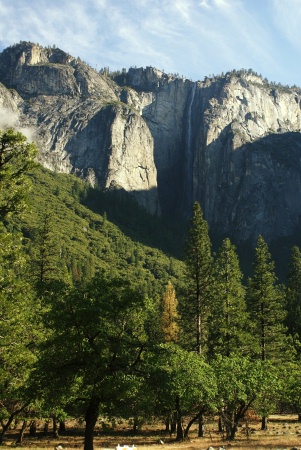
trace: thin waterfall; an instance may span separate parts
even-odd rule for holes
[[[187,212],[190,216],[191,212],[192,194],[192,182],[193,174],[192,176],[193,158],[192,131],[192,108],[195,96],[196,88],[196,83],[193,83],[190,94],[190,98],[188,107],[187,112],[187,133],[185,149],[185,179],[184,183],[185,195],[187,201],[185,203],[187,208]]]

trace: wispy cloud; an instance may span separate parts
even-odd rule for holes
[[[284,2],[277,0],[272,0],[273,16],[274,22],[277,27],[279,31],[290,43],[290,44],[298,49],[301,49],[301,36],[300,32],[301,12],[301,2],[298,0],[288,0]]]
[[[207,0],[105,0],[74,1],[64,0],[32,0],[28,3],[21,0],[0,0],[1,25],[0,30],[0,50],[21,40],[28,40],[45,45],[55,45],[75,56],[79,56],[94,67],[110,66],[112,70],[133,65],[141,66],[152,65],[170,72],[177,72],[193,79],[199,79],[210,73],[218,73],[236,68],[252,68],[270,79],[297,84],[298,70],[296,53],[301,49],[301,35],[298,30],[301,19],[301,0]]]

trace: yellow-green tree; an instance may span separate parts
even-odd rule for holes
[[[179,328],[178,325],[178,310],[177,312],[178,303],[175,290],[171,282],[169,281],[166,287],[163,297],[162,305],[161,328],[162,333],[164,342],[176,342],[178,339]]]

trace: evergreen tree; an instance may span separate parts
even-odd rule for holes
[[[37,154],[37,150],[34,144],[28,142],[25,136],[19,132],[15,132],[12,128],[5,131],[0,130],[0,220],[6,217],[9,213],[22,211],[26,205],[25,198],[28,192],[29,180],[26,173],[35,166],[34,159]]]
[[[254,358],[266,361],[279,362],[291,357],[289,346],[287,345],[286,332],[284,322],[286,314],[285,307],[285,299],[284,290],[277,284],[277,280],[274,271],[274,263],[268,250],[268,247],[262,236],[259,236],[257,241],[256,254],[253,270],[253,277],[248,280],[247,295],[247,300],[250,312],[253,336],[252,348],[254,353]],[[267,417],[263,414],[261,428],[263,430],[267,428]]]
[[[245,354],[248,338],[247,331],[248,314],[246,309],[245,294],[245,290],[242,284],[242,273],[239,267],[239,261],[234,246],[228,238],[223,241],[214,265],[213,274],[214,281],[213,287],[212,315],[210,321],[210,330],[209,347],[211,356],[218,354],[225,356],[229,356],[232,354]]]
[[[32,266],[32,273],[39,290],[43,290],[52,280],[66,279],[67,275],[67,270],[63,270],[60,260],[59,231],[56,229],[53,217],[49,212],[44,212],[41,220],[34,232],[33,241],[33,246],[31,254]]]
[[[287,314],[286,323],[289,332],[293,338],[293,341],[296,349],[300,352],[301,350],[301,252],[298,247],[294,246],[292,252],[290,261],[288,278],[287,289]]]
[[[199,354],[204,355],[206,351],[208,332],[208,324],[207,322],[209,314],[210,292],[212,281],[212,266],[211,243],[208,232],[208,225],[204,218],[200,205],[196,201],[193,207],[193,214],[191,226],[188,233],[188,239],[185,257],[186,268],[185,287],[184,293],[185,297],[182,302],[181,307],[181,312],[184,335],[185,340],[187,341],[188,347],[193,348]]]
[[[285,309],[285,301],[283,289],[278,285],[274,270],[274,263],[268,250],[268,247],[262,236],[259,236],[256,249],[256,258],[253,267],[253,277],[248,280],[247,295],[248,306],[250,311],[250,317],[253,328],[253,348],[256,358],[263,360],[279,360],[283,359],[286,339],[284,323],[286,314]]]

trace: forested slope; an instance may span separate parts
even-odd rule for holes
[[[151,295],[162,292],[163,287],[169,280],[173,282],[179,278],[183,265],[178,259],[168,256],[158,249],[145,245],[141,241],[151,240],[147,233],[159,226],[159,220],[154,218],[153,227],[149,222],[153,219],[132,202],[120,208],[120,214],[126,210],[128,215],[128,223],[133,225],[127,229],[130,237],[110,221],[108,216],[118,217],[118,211],[114,213],[114,209],[118,208],[118,201],[122,203],[122,198],[116,193],[106,195],[92,188],[75,177],[63,174],[56,174],[38,166],[30,176],[33,184],[28,196],[29,206],[27,213],[18,218],[15,223],[25,236],[29,253],[36,254],[39,246],[39,241],[43,226],[47,235],[45,237],[49,255],[46,263],[54,266],[50,276],[59,279],[69,278],[73,282],[90,279],[100,270],[110,271],[112,275],[122,275],[144,286],[145,292]],[[146,228],[144,232],[138,232],[135,216],[139,219],[143,214]],[[85,203],[93,204],[94,209],[103,209],[102,215],[93,212]],[[131,210],[127,210],[127,206],[131,206]],[[161,234],[165,233],[163,226]],[[170,232],[168,239],[172,240]],[[159,238],[153,237],[154,241]]]

